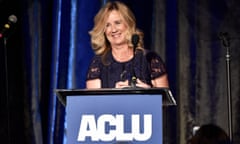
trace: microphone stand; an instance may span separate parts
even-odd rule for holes
[[[6,80],[5,78],[6,95],[6,100],[7,116],[7,130],[8,138],[8,142],[11,143],[11,137],[10,133],[11,135],[10,128],[10,116],[9,112],[10,113],[9,99],[8,80],[8,68],[7,53],[7,37],[3,37],[4,53],[5,69],[5,76]]]
[[[133,60],[132,64],[133,62],[132,69],[132,75],[130,83],[130,85],[132,88],[136,88],[136,82],[137,84],[136,80],[137,80],[134,68],[135,58],[135,54],[137,45],[139,41],[139,36],[136,34],[135,33],[132,37],[133,51]]]
[[[130,83],[131,88],[136,88],[136,82],[137,84],[136,80],[137,80],[134,68],[135,58],[135,49],[134,47],[133,56],[133,61],[132,62],[133,64],[131,70],[132,70],[131,74],[132,72],[132,75]]]
[[[228,100],[227,98],[228,106],[228,124],[229,136],[231,142],[233,138],[232,133],[232,105],[231,88],[231,74],[230,69],[231,71],[230,66],[230,56],[231,58],[230,51],[230,39],[228,33],[224,32],[226,33],[220,33],[220,38],[222,41],[223,46],[226,48],[226,54],[225,56],[226,60],[226,64],[227,80],[227,96]]]
[[[131,70],[132,68],[132,75],[130,85],[132,88],[136,88],[136,82],[137,84],[136,80],[137,80],[134,68],[135,64],[135,50],[136,52],[135,48],[136,50],[136,46],[134,43],[133,54],[133,61],[132,62],[133,64]]]
[[[5,77],[6,93],[6,100],[7,116],[7,125],[8,143],[11,143],[11,136],[10,119],[10,112],[11,114],[10,106],[9,89],[8,72],[8,65],[7,48],[7,41],[13,31],[8,30],[13,26],[13,23],[14,25],[17,21],[17,17],[14,15],[10,15],[8,18],[8,23],[5,24],[3,29],[1,30],[0,35],[0,40],[3,39],[4,51],[5,70]]]

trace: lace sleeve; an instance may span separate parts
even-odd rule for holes
[[[88,69],[87,78],[87,80],[91,80],[93,79],[100,78],[101,69],[100,66],[101,68],[100,64],[101,66],[101,61],[100,57],[96,56],[92,59],[92,61]]]
[[[146,57],[150,66],[151,74],[151,79],[154,79],[163,75],[167,72],[166,69],[165,65],[163,61],[159,55],[158,55],[154,52],[148,52],[146,55]]]

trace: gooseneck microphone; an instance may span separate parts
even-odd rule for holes
[[[133,62],[132,71],[132,75],[130,83],[131,87],[136,88],[136,79],[137,81],[136,75],[134,69],[135,57],[135,53],[137,45],[139,41],[139,35],[135,34],[134,34],[133,33],[131,41],[133,45]]]
[[[10,15],[8,18],[8,22],[5,24],[4,25],[2,29],[0,31],[0,39],[6,36],[8,31],[10,30],[13,25],[17,22],[17,17],[14,15]]]
[[[230,45],[230,38],[228,33],[226,32],[220,32],[218,38],[219,36],[220,41],[221,40],[224,47],[229,47]]]
[[[7,115],[7,131],[8,139],[8,143],[11,143],[12,138],[11,137],[10,117],[10,111],[9,113],[10,108],[9,91],[8,86],[9,88],[8,79],[8,67],[7,63],[8,65],[7,59],[8,61],[7,54],[7,36],[8,38],[10,31],[8,30],[12,28],[11,27],[17,22],[17,17],[14,15],[10,15],[8,18],[8,22],[4,24],[3,28],[1,29],[0,30],[0,40],[4,39],[3,40],[4,52],[4,62],[5,66],[4,64],[5,72],[5,81],[6,95],[5,93],[6,97],[6,101]]]

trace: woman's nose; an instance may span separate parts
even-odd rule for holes
[[[117,27],[113,25],[112,27],[112,31],[113,33],[117,31]]]

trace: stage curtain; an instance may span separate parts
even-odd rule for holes
[[[222,0],[218,1],[210,0],[203,0],[199,1],[195,0],[183,0],[178,2],[178,50],[177,75],[178,89],[177,93],[178,105],[178,117],[179,115],[178,125],[179,143],[185,143],[192,136],[194,126],[200,126],[204,124],[212,123],[217,125],[224,129],[228,134],[232,134],[232,139],[234,143],[240,143],[239,134],[239,110],[240,101],[239,96],[240,68],[239,29],[240,20],[239,22],[239,1],[235,0],[228,1]],[[227,33],[230,41],[229,52],[230,73],[231,89],[227,91],[227,85],[229,81],[227,81],[227,47],[224,46],[221,39],[221,33]],[[230,100],[232,104],[229,113],[228,102],[229,96],[231,96]],[[231,119],[232,126],[228,124]],[[232,95],[227,94],[229,91]]]
[[[23,9],[23,21],[25,53],[24,59],[25,79],[25,116],[25,124],[27,128],[24,133],[27,135],[31,135],[31,137],[26,136],[27,143],[33,143],[40,144],[44,143],[61,144],[66,142],[65,135],[65,108],[59,101],[55,92],[55,89],[66,89],[85,88],[85,79],[88,66],[93,54],[90,44],[90,38],[88,32],[93,27],[93,17],[102,5],[102,2],[98,0],[84,1],[86,0],[64,0],[46,1],[27,1],[22,5]]]
[[[93,54],[90,43],[90,38],[88,33],[91,29],[93,25],[93,18],[96,13],[99,9],[102,3],[98,0],[91,1],[79,0],[64,1],[62,0],[56,0],[54,4],[53,11],[53,35],[52,68],[51,82],[52,86],[51,100],[50,107],[52,114],[50,114],[51,118],[49,120],[49,127],[51,127],[49,134],[50,143],[66,143],[65,116],[65,108],[59,101],[54,93],[54,89],[77,89],[85,88],[85,81],[87,69]]]

